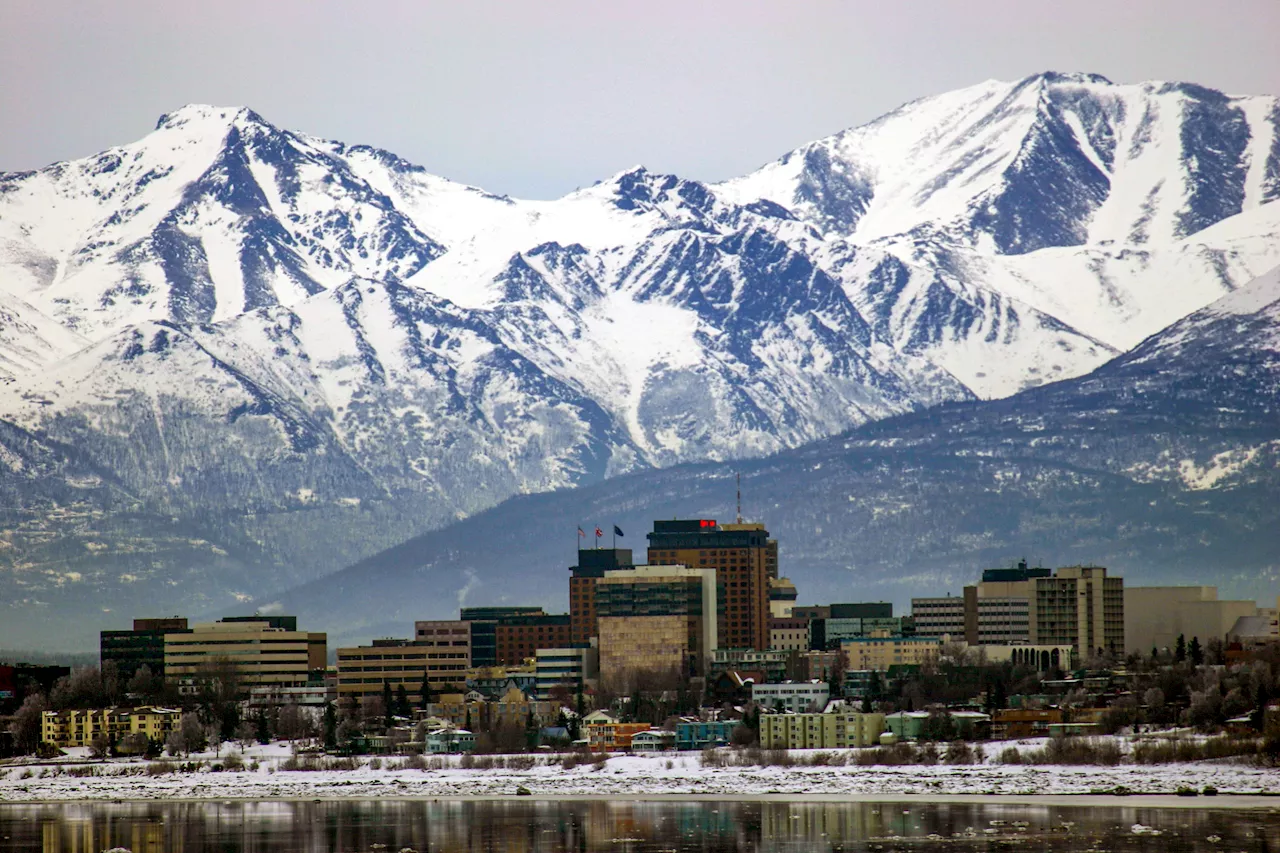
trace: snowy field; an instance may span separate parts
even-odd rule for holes
[[[218,759],[210,753],[191,757],[202,762],[199,770],[148,775],[147,762],[134,760],[89,761],[78,755],[55,762],[0,763],[0,802],[91,800],[225,799],[337,799],[511,796],[521,786],[537,797],[559,797],[835,795],[868,797],[945,795],[1024,796],[1109,794],[1119,787],[1137,794],[1174,794],[1180,787],[1217,789],[1220,797],[1179,798],[1180,803],[1229,806],[1228,795],[1280,795],[1280,771],[1224,761],[1158,765],[1064,766],[980,764],[975,765],[881,766],[706,767],[697,753],[614,756],[598,767],[587,762],[566,770],[555,755],[539,755],[532,769],[462,769],[457,756],[450,757],[444,769],[386,769],[399,758],[381,758],[382,767],[375,770],[365,756],[357,769],[338,771],[291,771],[279,769],[290,755],[286,743],[249,747],[242,755],[250,769],[231,772],[210,769]],[[91,767],[97,775],[75,776]]]

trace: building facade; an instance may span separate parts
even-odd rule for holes
[[[919,666],[937,661],[941,647],[941,639],[932,637],[877,636],[841,640],[840,648],[845,658],[845,667],[850,670],[865,670],[888,671],[890,667],[900,665]]]
[[[776,578],[777,544],[761,524],[719,524],[713,519],[689,520],[655,521],[653,531],[648,536],[648,563],[655,565],[683,565],[695,568],[710,568],[716,571],[718,590],[718,637],[721,647],[764,650],[769,644],[769,620],[770,570]]]
[[[180,617],[150,619],[134,619],[132,630],[109,630],[100,632],[100,664],[105,668],[108,663],[114,663],[121,679],[127,682],[142,666],[146,666],[156,678],[164,677],[164,638],[167,633],[182,633],[188,631],[188,619]]]
[[[601,683],[609,689],[629,691],[643,678],[676,676],[676,681],[707,674],[710,658],[718,644],[716,612],[716,572],[710,568],[695,569],[677,565],[635,567],[609,571],[596,581],[595,594]]]
[[[1171,587],[1124,587],[1124,632],[1126,653],[1150,654],[1151,649],[1173,649],[1180,635],[1187,643],[1195,636],[1204,644],[1215,637],[1224,641],[1239,618],[1258,616],[1257,602],[1241,600],[1220,600],[1215,586],[1175,586]]]
[[[1108,577],[1106,568],[1093,566],[1077,566],[1057,569],[1051,578],[1038,578],[1035,583],[1033,644],[1042,645],[1073,645],[1083,656],[1095,651],[1108,651],[1116,655],[1123,655],[1125,647],[1124,630],[1124,590],[1122,577]]]
[[[762,707],[800,714],[808,712],[822,712],[830,699],[830,685],[826,682],[813,681],[809,682],[790,682],[753,684],[751,690],[751,699]]]
[[[769,649],[784,651],[808,651],[810,647],[810,620],[799,618],[787,618],[771,617],[770,622],[770,632]]]
[[[497,621],[495,632],[497,661],[499,666],[518,666],[535,657],[539,649],[563,648],[571,643],[571,620],[569,615],[538,614],[539,615],[508,617]]]
[[[460,687],[465,683],[470,666],[469,625],[459,621],[420,621],[414,624],[417,640],[393,639],[377,639],[369,646],[341,648],[337,650],[337,695],[339,699],[359,700],[367,696],[383,696],[385,684],[395,693],[403,685],[411,703],[417,706],[422,702],[422,686],[425,679],[433,696]]]
[[[327,634],[319,632],[306,632],[273,627],[270,620],[284,617],[264,617],[258,620],[232,619],[196,625],[188,631],[167,633],[164,639],[165,679],[178,683],[181,690],[193,693],[202,677],[217,676],[223,668],[233,673],[243,693],[256,686],[301,686],[322,681],[327,658]]]
[[[599,650],[593,647],[573,648],[538,649],[535,659],[535,692],[538,699],[546,701],[562,690],[567,692],[569,696],[576,696],[578,692],[585,691],[597,680],[599,671]]]
[[[768,749],[827,749],[871,746],[879,743],[880,736],[885,730],[885,718],[883,714],[842,711],[830,713],[800,713],[766,714],[761,716],[759,736],[761,746]]]
[[[633,564],[632,549],[579,549],[578,554],[578,564],[570,568],[570,636],[569,645],[585,645],[594,637],[598,636],[595,596],[596,582],[608,571],[630,568]]]
[[[546,615],[541,607],[533,606],[508,606],[506,607],[474,607],[462,608],[460,612],[460,620],[468,624],[469,628],[468,646],[471,665],[477,667],[499,666],[497,633],[499,624],[508,619]]]

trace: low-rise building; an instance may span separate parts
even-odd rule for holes
[[[693,751],[713,747],[729,745],[732,741],[733,732],[741,723],[737,720],[695,721],[690,720],[676,723],[676,750]]]
[[[453,754],[473,751],[476,745],[475,736],[472,732],[461,728],[445,727],[425,734],[425,751],[430,754]]]
[[[602,722],[584,723],[583,732],[591,749],[599,751],[630,751],[632,743],[632,739],[636,734],[652,729],[651,724],[645,723]]]
[[[784,618],[774,617],[769,620],[770,641],[769,646],[770,650],[793,651],[804,652],[810,649],[810,620],[801,618]]]
[[[764,683],[752,685],[752,700],[763,707],[799,713],[824,709],[830,698],[830,688],[828,682],[811,681],[805,682]]]
[[[77,709],[44,712],[42,718],[42,740],[60,748],[91,746],[98,737],[104,738],[109,745],[116,745],[127,734],[143,734],[155,743],[163,743],[170,733],[179,725],[182,712],[178,709],[144,706],[136,708]]]
[[[885,729],[885,716],[877,713],[864,713],[842,709],[832,713],[786,713],[761,715],[759,736],[761,747],[773,749],[838,748],[871,746],[878,743],[880,735]]]
[[[535,659],[535,694],[539,700],[550,701],[555,693],[566,691],[568,696],[575,696],[597,680],[599,671],[599,653],[595,647],[538,649]]]
[[[710,668],[711,675],[732,670],[741,672],[752,671],[763,672],[767,681],[778,682],[785,680],[792,652],[780,650],[762,650],[727,648],[721,648],[714,651]]]
[[[900,740],[919,740],[926,731],[926,725],[931,715],[926,711],[903,711],[885,716],[886,727]],[[942,712],[951,719],[954,736],[964,739],[979,737],[987,733],[992,718],[985,713],[970,711],[947,711]]]
[[[250,688],[248,702],[250,708],[276,708],[290,705],[322,711],[327,703],[337,701],[336,680],[331,683],[318,684],[296,687],[266,686]]]
[[[1034,737],[1044,737],[1050,735],[1050,725],[1063,722],[1061,709],[1032,709],[1010,708],[996,711],[992,718],[992,738],[999,740],[1010,740]]]
[[[631,740],[631,750],[638,753],[645,752],[659,752],[675,749],[676,734],[670,731],[650,729],[633,734]]]
[[[935,637],[905,636],[890,636],[879,631],[869,637],[853,638],[841,641],[840,648],[845,658],[847,668],[851,670],[867,670],[888,671],[892,665],[923,665],[937,660],[941,647],[941,640]]]

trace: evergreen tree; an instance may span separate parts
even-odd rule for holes
[[[465,723],[464,728],[468,731],[473,731],[471,709],[468,707],[466,711]]]
[[[402,682],[397,688],[396,693],[396,714],[400,716],[408,718],[412,715],[412,710],[406,688]]]
[[[1175,661],[1179,663],[1183,662],[1186,658],[1186,654],[1187,650],[1184,635],[1180,634],[1177,639],[1175,647]]]
[[[333,702],[326,702],[323,718],[323,729],[324,745],[326,750],[330,750],[336,748],[337,744],[337,729],[336,710]]]
[[[431,686],[429,682],[428,674],[424,672],[420,689],[420,696],[419,707],[423,712],[427,711],[433,697]]]
[[[1159,661],[1159,654],[1157,649],[1154,645],[1151,650],[1151,661],[1153,665],[1158,665]]]
[[[255,720],[256,738],[260,744],[266,744],[270,742],[270,737],[269,722],[265,710],[260,708],[255,716]]]
[[[385,728],[390,729],[393,724],[393,711],[394,711],[392,690],[388,681],[384,679],[383,690],[383,697],[384,723]]]
[[[1187,650],[1189,656],[1192,663],[1197,666],[1201,665],[1204,657],[1202,647],[1197,636],[1193,636]]]

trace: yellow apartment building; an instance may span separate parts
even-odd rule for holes
[[[773,749],[835,748],[862,747],[878,744],[881,733],[885,730],[885,719],[883,714],[840,711],[831,713],[765,714],[760,717],[759,739],[762,747]]]
[[[90,746],[96,737],[105,736],[113,745],[128,733],[143,733],[154,742],[162,743],[179,724],[181,717],[181,710],[147,706],[138,708],[81,709],[58,711],[44,711],[42,719],[42,740],[60,748]]]

